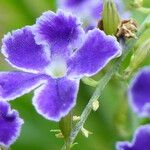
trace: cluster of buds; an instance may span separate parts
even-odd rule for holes
[[[136,38],[136,34],[135,33],[137,30],[137,24],[133,19],[123,20],[121,22],[121,20],[118,13],[116,6],[112,0],[106,0],[104,3],[103,11],[103,15],[102,20],[99,21],[98,26],[99,29],[104,30],[105,33],[109,35],[114,35],[118,38],[122,37],[127,38]]]

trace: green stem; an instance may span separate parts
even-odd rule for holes
[[[61,119],[60,123],[59,121],[59,126],[62,133],[64,137],[65,145],[65,149],[63,150],[70,150],[71,145],[70,142],[70,135],[72,128],[72,113],[71,111],[68,115]]]
[[[123,56],[118,59],[110,70],[111,71],[108,71],[104,77],[100,80],[98,85],[90,100],[89,101],[89,102],[85,108],[82,114],[81,113],[81,118],[80,120],[75,127],[71,133],[71,142],[72,144],[75,139],[78,133],[83,126],[90,113],[92,110],[92,105],[95,100],[98,100],[101,95],[102,92],[110,80],[113,76],[118,70],[122,62],[126,57],[127,55],[133,47],[134,40],[131,40],[127,47],[124,51]]]
[[[114,75],[116,74],[120,67],[122,63],[131,50],[133,49],[136,41],[135,39],[132,39],[127,42],[123,51],[123,53],[121,57],[117,59],[113,66],[112,67],[103,77],[98,83],[97,87],[95,91],[89,101],[82,113],[80,119],[80,120],[75,126],[72,130],[69,138],[68,139],[69,145],[72,145],[79,132],[84,125],[84,124],[92,110],[92,105],[95,100],[98,100],[102,93],[102,92],[113,76]],[[149,27],[150,16],[150,14],[145,20],[139,29],[137,36],[140,36],[147,26],[148,25]],[[62,148],[62,150],[66,150],[66,146],[65,144]]]
[[[83,126],[88,117],[92,110],[92,105],[95,100],[98,100],[101,95],[102,92],[110,80],[113,76],[119,69],[120,66],[122,62],[126,57],[127,55],[133,47],[135,42],[135,39],[133,39],[129,41],[124,51],[123,52],[122,56],[117,60],[116,61],[112,67],[99,82],[96,89],[88,103],[83,111],[81,115],[81,117],[80,121],[76,124],[71,133],[70,138],[70,144],[73,144],[74,141],[79,132]],[[65,146],[65,144],[62,149],[63,150],[64,150]]]

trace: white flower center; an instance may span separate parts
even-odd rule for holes
[[[58,78],[62,77],[66,75],[67,69],[66,61],[61,57],[58,56],[53,58],[51,63],[49,67],[46,68],[46,73],[52,77],[54,78]]]

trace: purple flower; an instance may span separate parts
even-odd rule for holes
[[[116,146],[117,150],[150,150],[150,125],[142,125],[144,126],[140,126],[136,131],[134,135],[133,139],[131,143],[126,141],[122,142],[118,142]]]
[[[88,25],[97,25],[98,20],[100,20],[102,16],[103,6],[103,0],[57,0],[58,9],[59,8],[69,11],[78,16],[79,16],[87,22],[88,20]],[[120,0],[114,0],[115,3],[119,12],[119,13],[124,20],[130,16],[129,12],[125,12],[125,10],[123,2]]]
[[[81,25],[77,18],[69,14],[67,14],[59,10],[56,14],[50,11],[46,12],[39,18],[34,26],[26,27],[8,34],[3,38],[2,52],[5,56],[7,61],[13,66],[23,71],[23,72],[16,71],[6,72],[0,72],[0,98],[7,100],[11,100],[31,91],[31,90],[35,89],[33,100],[33,104],[39,114],[50,120],[58,121],[64,116],[75,106],[77,94],[79,87],[79,80],[84,76],[91,76],[95,74],[105,67],[108,62],[114,58],[121,54],[121,49],[118,43],[114,37],[110,36],[106,36],[102,31],[95,29],[85,34]]]
[[[17,111],[13,110],[10,109],[10,105],[6,102],[0,100],[0,145],[6,147],[8,147],[15,142],[18,137],[19,137],[22,124],[23,124],[23,120],[19,117],[19,115]]]
[[[131,106],[134,112],[137,113],[138,116],[143,117],[150,117],[150,67],[143,67],[145,68],[141,69],[133,79],[131,82],[129,89],[129,103]]]

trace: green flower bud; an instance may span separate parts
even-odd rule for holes
[[[129,66],[128,67],[125,71],[126,75],[126,77],[129,77],[135,69],[137,69],[139,66],[147,57],[148,56],[150,55],[150,38],[148,39],[140,46],[138,48],[132,56],[130,62]]]
[[[138,39],[134,47],[136,48],[134,48],[135,50],[140,47],[140,45],[142,45],[146,40],[150,38],[150,28],[149,28],[145,30],[144,30]]]
[[[140,32],[138,32],[138,36],[142,35],[144,31],[148,29],[149,27],[150,29],[150,13],[146,18],[142,24],[139,29]]]
[[[137,7],[142,7],[143,5],[143,0],[134,0],[134,6]]]
[[[117,31],[117,29],[120,23],[120,19],[119,15],[117,11],[116,5],[114,4],[113,0],[105,0],[104,2],[103,11],[102,18],[103,24],[103,28],[106,34],[111,35],[115,35]]]

